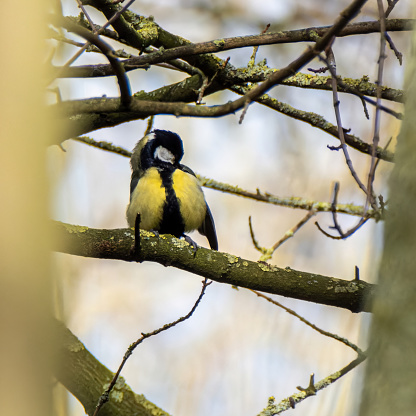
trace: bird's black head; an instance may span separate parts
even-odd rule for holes
[[[184,153],[182,141],[179,135],[170,131],[162,130],[154,130],[148,135],[148,139],[142,151],[141,158],[141,165],[143,169],[147,168],[154,165],[162,165],[169,164],[177,166],[182,158]]]

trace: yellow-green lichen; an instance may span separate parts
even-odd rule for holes
[[[144,238],[147,238],[156,237],[156,234],[153,232],[148,231],[144,230],[140,230],[140,236]]]
[[[124,397],[124,393],[122,391],[118,391],[114,389],[113,389],[110,394],[111,399],[115,402],[121,403]]]
[[[184,239],[172,238],[171,241],[174,246],[178,248],[182,248],[191,247],[191,244],[189,243]]]
[[[261,261],[260,260],[257,264],[260,269],[265,272],[271,272],[276,271],[276,268],[273,266],[267,263],[265,263]]]
[[[217,47],[222,48],[225,46],[225,41],[221,39],[219,40],[214,40],[213,42]]]
[[[232,264],[237,263],[238,263],[239,258],[230,254],[226,253],[225,256],[227,259],[228,263]]]
[[[335,293],[353,293],[359,290],[359,287],[353,282],[351,282],[345,286],[335,286]]]
[[[78,340],[75,342],[71,342],[68,346],[68,350],[75,353],[79,352],[83,350],[85,350],[85,346]]]

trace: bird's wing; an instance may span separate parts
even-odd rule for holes
[[[135,189],[139,180],[142,175],[138,170],[132,172],[130,186],[130,197],[132,196],[133,192]]]
[[[212,250],[218,250],[218,244],[215,226],[212,214],[208,205],[207,203],[206,208],[206,214],[204,222],[198,230],[201,234],[206,236],[209,242],[210,246]]]
[[[218,244],[215,226],[213,216],[207,203],[206,206],[206,215],[203,223],[198,229],[199,233],[207,237],[209,243],[212,250],[218,250]],[[181,170],[192,175],[196,177],[195,173],[188,167],[184,165],[180,164],[179,167]]]

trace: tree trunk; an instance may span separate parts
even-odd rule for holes
[[[50,227],[48,217],[49,204],[47,200],[46,157],[46,143],[51,141],[49,134],[51,123],[45,116],[45,61],[47,57],[45,44],[46,24],[45,14],[50,12],[51,3],[44,0],[34,2],[25,0],[16,3],[6,1],[1,4],[2,22],[0,28],[0,36],[2,40],[2,61],[0,79],[0,139],[1,143],[0,160],[0,330],[1,337],[0,348],[0,407],[2,415],[27,416],[46,416],[52,413],[51,387],[53,382],[50,365],[53,349],[50,271]]]
[[[412,416],[416,414],[416,37],[414,33],[406,83],[407,99],[405,111],[405,119],[398,140],[396,155],[396,163],[390,179],[389,203],[385,226],[384,251],[379,274],[379,287],[373,310],[373,319],[370,334],[370,355],[365,379],[360,416],[380,416],[389,415]]]

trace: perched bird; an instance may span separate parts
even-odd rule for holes
[[[137,215],[140,214],[140,229],[157,232],[161,234],[171,234],[179,238],[183,236],[195,247],[195,243],[185,234],[196,229],[208,239],[211,249],[218,250],[218,245],[215,227],[211,212],[206,202],[200,184],[193,171],[180,163],[184,153],[182,139],[175,133],[163,130],[153,130],[139,141],[134,148],[131,159],[132,174],[130,188],[130,202],[127,208],[127,220],[130,227],[134,227]]]

